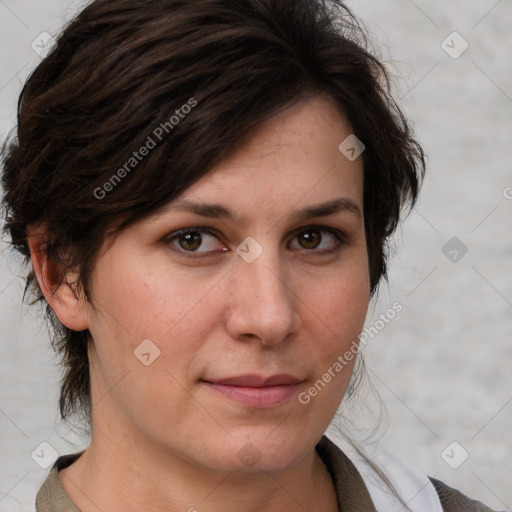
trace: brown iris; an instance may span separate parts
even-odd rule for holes
[[[307,249],[314,249],[320,244],[321,240],[321,236],[320,232],[315,230],[316,231],[306,231],[299,234],[299,238],[301,246]]]
[[[186,250],[195,250],[200,247],[202,242],[202,238],[201,234],[196,232],[187,233],[179,237],[179,243],[180,247]]]

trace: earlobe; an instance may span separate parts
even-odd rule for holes
[[[85,310],[85,302],[74,290],[70,280],[71,276],[62,274],[58,264],[47,256],[47,227],[40,224],[28,226],[28,242],[30,250],[33,269],[44,297],[62,324],[72,330],[81,331],[87,329],[88,325]]]

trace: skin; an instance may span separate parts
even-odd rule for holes
[[[34,226],[29,235],[34,267],[46,298],[63,324],[75,330],[89,329],[93,337],[89,349],[92,397],[92,438],[90,446],[74,464],[59,473],[63,487],[81,511],[245,511],[336,511],[336,495],[331,479],[314,448],[329,425],[347,388],[355,359],[341,371],[306,405],[297,400],[297,393],[307,391],[351,345],[363,328],[370,295],[368,262],[363,219],[363,171],[361,157],[349,162],[337,147],[353,131],[330,98],[316,97],[301,101],[262,123],[242,146],[160,212],[126,229],[114,240],[105,239],[91,278],[91,304],[73,294],[68,285],[57,286],[55,265],[44,257],[44,229]],[[274,375],[284,372],[302,380],[294,396],[273,407],[258,408],[234,402],[208,387],[203,380],[246,374]],[[183,199],[199,203],[219,203],[235,211],[241,219],[209,218],[176,208]],[[293,219],[300,209],[343,197],[358,208],[345,208],[333,215]],[[147,367],[135,356],[133,351],[147,338],[159,348],[161,354]],[[235,250],[248,235],[262,247],[263,253],[249,264]],[[216,235],[202,234],[202,243],[196,238],[172,237],[180,228],[211,228]],[[236,456],[248,443],[257,461],[251,465]],[[343,243],[338,245],[329,228],[343,233]],[[302,235],[297,232],[309,226],[320,226]]]

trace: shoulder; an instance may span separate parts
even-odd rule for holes
[[[77,453],[65,455],[58,458],[52,467],[47,477],[38,492],[35,501],[35,508],[36,512],[79,512],[65,491],[61,484],[59,476],[59,471],[67,467],[79,458],[83,451]]]
[[[443,508],[443,512],[493,512],[493,510],[480,502],[472,499],[455,489],[436,479],[429,477],[432,484],[436,490]]]

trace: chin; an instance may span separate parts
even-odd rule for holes
[[[218,445],[221,449],[218,453],[218,464],[216,468],[235,473],[257,473],[286,471],[295,465],[316,443],[310,439],[310,435],[298,433],[294,434],[283,430],[279,433],[279,426],[270,435],[267,429],[263,432],[254,431],[254,429],[246,430],[243,434],[239,433],[228,442],[222,443],[218,441]]]

